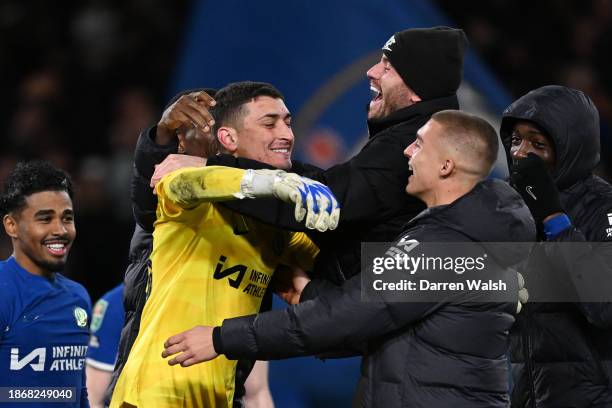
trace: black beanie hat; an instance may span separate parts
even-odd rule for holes
[[[455,94],[462,80],[464,51],[468,43],[466,36],[463,30],[446,27],[408,29],[395,33],[382,48],[385,55],[407,85],[423,100],[427,100]]]

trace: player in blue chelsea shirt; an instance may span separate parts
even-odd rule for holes
[[[104,407],[104,399],[107,388],[110,383],[117,356],[121,331],[123,327],[125,313],[123,303],[124,284],[122,283],[103,295],[94,305],[90,328],[91,334],[87,356],[87,386],[91,408]]]
[[[0,212],[5,230],[12,242],[13,255],[0,263],[0,406],[39,407],[50,395],[64,402],[51,404],[55,407],[88,407],[84,364],[88,341],[88,322],[91,310],[91,301],[84,287],[57,273],[64,268],[71,245],[76,235],[72,202],[72,184],[67,174],[45,162],[19,163],[5,181],[0,203]],[[43,391],[50,388],[55,389],[55,393]],[[27,396],[29,402],[23,402]]]

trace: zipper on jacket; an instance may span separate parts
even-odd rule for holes
[[[529,305],[526,305],[524,312],[526,312],[526,317],[525,321],[526,327],[523,333],[524,350],[525,354],[525,363],[528,376],[531,404],[529,405],[533,408],[536,408],[536,397],[534,379],[533,381],[534,376],[531,359],[532,353],[531,340],[530,342],[531,324],[530,325],[531,317],[531,311]]]

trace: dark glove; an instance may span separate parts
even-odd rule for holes
[[[547,217],[555,213],[563,212],[558,191],[544,161],[538,156],[530,152],[526,158],[517,161],[512,169],[511,178],[512,184],[522,197],[530,210],[536,222],[540,223]]]

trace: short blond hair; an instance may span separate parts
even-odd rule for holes
[[[499,139],[496,131],[490,123],[478,116],[458,110],[444,110],[436,113],[430,118],[443,126],[445,130],[443,136],[446,142],[450,142],[454,148],[460,152],[470,164],[470,170],[484,178],[490,173],[496,160],[499,147]]]

